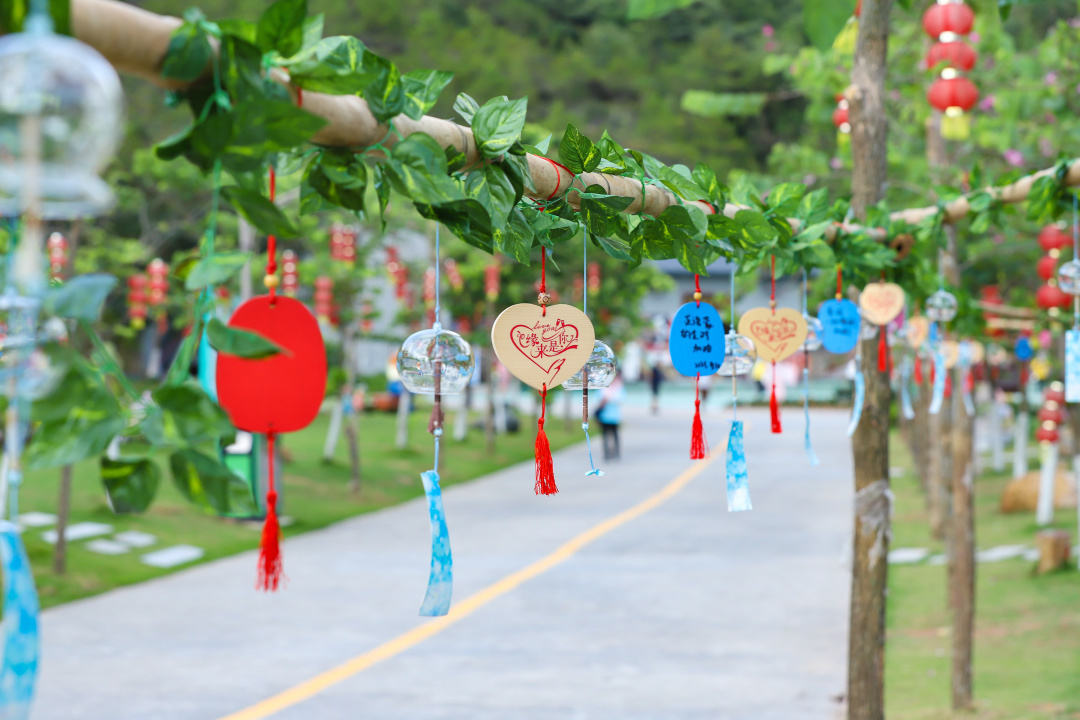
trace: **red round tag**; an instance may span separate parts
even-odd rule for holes
[[[320,329],[314,316],[300,301],[279,295],[272,306],[269,295],[253,297],[240,306],[229,321],[229,327],[252,331],[268,338],[287,350],[269,358],[249,359],[219,353],[215,370],[219,403],[228,413],[237,429],[258,433],[280,433],[297,431],[309,425],[316,417],[324,399],[327,377],[326,355]]]

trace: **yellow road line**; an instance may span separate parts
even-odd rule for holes
[[[490,585],[455,605],[446,616],[430,621],[340,665],[254,705],[224,717],[219,720],[261,720],[310,698],[326,689],[411,648],[467,617],[480,608],[566,560],[589,544],[634,519],[657,507],[678,493],[713,461],[719,454],[714,454],[707,460],[695,463],[655,494],[636,505],[600,523],[573,538],[548,555]]]

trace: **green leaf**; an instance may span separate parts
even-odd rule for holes
[[[304,33],[304,23],[307,13],[307,0],[277,0],[262,13],[258,23],[256,44],[263,53],[275,51],[283,58],[288,58],[299,52],[303,47]]]
[[[149,507],[155,497],[160,484],[161,472],[157,465],[148,458],[121,458],[113,460],[103,456],[100,461],[101,477],[110,506],[115,513],[142,513]]]
[[[265,233],[274,235],[280,238],[293,238],[298,236],[298,230],[277,206],[264,196],[257,192],[237,186],[230,186],[222,189],[222,196],[231,203],[238,212],[254,226]]]
[[[38,425],[26,451],[24,458],[28,469],[39,469],[73,464],[101,454],[116,436],[126,428],[127,420],[118,409],[109,410],[102,407],[76,407],[70,416],[63,419],[44,422]]]
[[[447,175],[448,169],[445,151],[434,139],[423,133],[414,133],[392,147],[390,158],[384,164],[386,175],[398,192],[418,203],[428,205],[438,205],[455,202],[464,198],[461,188]]]
[[[720,93],[698,90],[686,90],[683,95],[680,102],[680,106],[683,110],[692,114],[707,117],[722,117],[726,116],[741,117],[760,115],[767,100],[767,95],[763,93]]]
[[[454,111],[458,113],[467,123],[471,125],[476,112],[478,111],[480,107],[476,100],[465,93],[459,93],[453,106]]]
[[[433,70],[417,70],[405,74],[402,78],[402,83],[405,95],[405,107],[403,112],[412,119],[419,120],[434,107],[441,93],[453,78],[453,73],[445,71]]]
[[[231,499],[235,491],[239,497],[246,493],[246,485],[243,480],[218,460],[193,449],[181,449],[170,455],[170,469],[174,484],[189,501],[212,510],[220,514],[228,514],[233,509]],[[244,486],[242,490],[237,485]]]
[[[229,154],[241,154],[259,162],[267,155],[292,149],[302,145],[327,124],[325,119],[296,106],[291,102],[263,99],[251,99],[238,104],[236,108],[236,132],[225,149]]]
[[[641,20],[660,17],[676,9],[687,7],[695,2],[695,0],[629,0],[628,15],[628,20]]]
[[[324,149],[313,162],[308,165],[303,180],[314,191],[332,205],[358,212],[365,210],[365,197],[367,186],[367,167],[359,156],[347,150]],[[312,205],[302,202],[302,212],[306,213],[312,211]]]
[[[828,191],[825,187],[803,195],[795,215],[807,225],[811,225],[824,221],[829,215]]]
[[[395,116],[403,112],[406,105],[405,91],[400,72],[395,64],[365,48],[363,55],[363,67],[373,78],[363,91],[363,96],[376,119],[384,123],[390,121]]]
[[[602,158],[599,148],[588,138],[579,132],[574,125],[568,124],[559,146],[559,159],[565,165],[576,175],[586,172],[592,172],[597,168]]]
[[[493,230],[503,230],[517,201],[516,192],[503,170],[494,164],[489,164],[469,172],[465,177],[464,189],[466,196],[476,199],[488,210]]]
[[[322,38],[324,29],[325,15],[321,13],[316,15],[305,18],[302,28],[302,48],[306,50],[318,44]]]
[[[748,246],[761,246],[769,243],[777,238],[778,232],[761,213],[751,210],[744,209],[737,212],[734,219],[741,227],[743,236]]]
[[[661,166],[657,168],[656,178],[676,194],[686,200],[708,200],[710,195],[692,180],[670,167]]]
[[[835,39],[854,12],[854,3],[843,0],[803,0],[803,26],[807,36],[815,47],[822,52],[828,52],[831,48]]]
[[[157,388],[151,395],[160,412],[149,414],[144,422],[149,428],[148,437],[171,444],[192,446],[234,435],[235,429],[225,412],[215,403],[196,382],[188,382],[178,386]]]
[[[256,24],[251,22],[237,19],[227,19],[217,23],[219,29],[223,35],[229,35],[240,39],[253,45],[257,43],[258,28]]]
[[[166,55],[162,64],[161,73],[163,77],[188,82],[198,79],[207,68],[210,62],[212,51],[207,35],[199,24],[184,23],[173,32]]]
[[[22,32],[24,22],[30,11],[32,0],[4,0],[0,5],[0,26],[10,33]],[[69,0],[49,0],[48,9],[54,25],[54,31],[59,34],[72,36],[70,18],[70,5]]]
[[[513,100],[490,101],[476,111],[471,123],[478,150],[481,156],[488,158],[497,158],[507,152],[520,138],[525,121],[527,108],[527,97]]]
[[[632,198],[608,195],[600,185],[590,185],[585,191],[579,193],[581,215],[590,233],[596,237],[607,237],[613,233],[615,220],[634,200]]]
[[[273,341],[253,332],[227,326],[220,320],[215,317],[210,319],[206,327],[207,338],[211,346],[220,353],[250,359],[259,359],[271,357],[288,351]]]
[[[504,228],[493,230],[493,240],[495,249],[520,263],[528,265],[535,235],[531,226],[521,210],[514,208]]]
[[[416,203],[417,211],[425,218],[438,221],[467,243],[490,253],[494,250],[493,228],[488,210],[478,201],[471,198],[462,199],[435,205]]]
[[[244,252],[221,252],[198,260],[189,270],[185,279],[185,290],[200,290],[204,288],[222,284],[239,272],[250,258],[250,253]]]
[[[323,39],[282,65],[290,72],[290,81],[299,87],[310,91],[341,95],[348,94],[360,94],[373,80],[374,74],[364,69],[363,60],[365,49],[362,42],[352,36],[336,36]]]
[[[115,276],[104,274],[88,274],[74,277],[63,285],[49,290],[46,294],[43,305],[46,312],[61,318],[88,320],[93,323],[99,319],[104,301],[116,283]]]
[[[798,183],[781,183],[771,190],[767,198],[768,206],[779,215],[793,214],[797,211],[799,203],[806,191],[806,186]]]
[[[727,201],[727,196],[728,188],[719,182],[713,170],[706,165],[698,163],[695,167],[692,174],[692,178],[699,188],[707,194],[707,199],[717,206],[722,211]]]

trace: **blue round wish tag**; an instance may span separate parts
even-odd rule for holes
[[[861,322],[861,316],[858,308],[852,301],[845,299],[831,299],[823,303],[819,309],[818,318],[822,324],[822,344],[826,351],[835,354],[845,354],[854,349],[858,341]]]
[[[1015,348],[1015,354],[1018,359],[1024,361],[1030,360],[1034,356],[1034,352],[1028,337],[1021,337],[1016,341]]]
[[[672,322],[669,339],[669,351],[673,366],[682,375],[692,377],[699,375],[705,376],[715,374],[723,364],[725,348],[725,331],[723,323],[716,309],[708,303],[689,302],[680,307]]]

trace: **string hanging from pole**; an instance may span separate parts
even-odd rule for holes
[[[695,460],[705,459],[708,455],[708,446],[704,434],[700,408],[700,372],[695,375],[695,412],[692,424],[690,459]],[[700,307],[702,296],[699,274],[695,274],[695,290],[694,297],[697,307]]]
[[[811,424],[809,408],[810,392],[809,384],[810,364],[810,350],[808,344],[804,344],[804,366],[802,371],[804,391],[804,403],[805,437],[804,441],[805,451],[811,466],[819,466],[819,461],[812,447],[810,431]],[[808,317],[808,273],[804,266],[803,271],[802,313]]]
[[[588,362],[582,369],[583,386],[582,391],[582,421],[581,426],[585,435],[590,468],[585,476],[604,476],[604,472],[596,467],[591,449],[591,442],[589,432],[589,375]],[[588,228],[586,227],[583,234],[583,273],[582,277],[583,313],[588,316],[587,307],[589,290],[588,285]]]
[[[776,361],[772,360],[772,370],[770,404],[771,430],[773,434],[778,434],[782,432],[781,420],[780,416],[779,407],[776,391],[777,382]],[[771,285],[769,306],[775,316],[777,306],[776,297],[776,283],[775,266],[776,262],[775,255],[772,255],[770,261],[770,279]]]
[[[744,424],[738,420],[737,411],[738,402],[736,377],[738,373],[736,357],[731,357],[732,399],[732,419],[726,451],[725,472],[726,495],[729,512],[751,511],[752,505],[748,485],[748,473],[744,445]],[[730,333],[736,336],[735,315],[735,301],[736,297],[735,268],[734,263],[731,268],[730,285]],[[737,345],[732,342],[731,353],[739,351]]]

